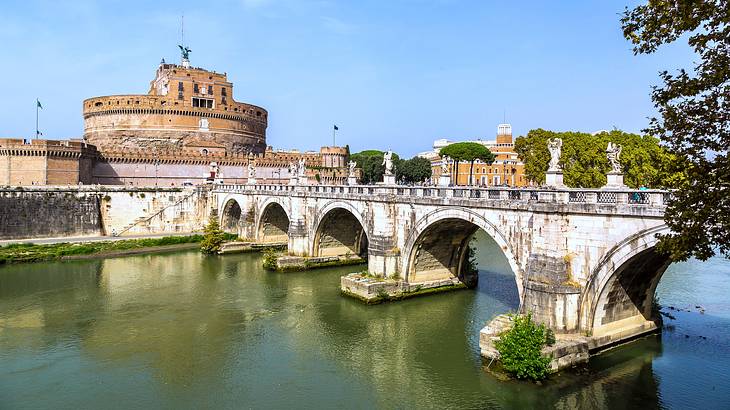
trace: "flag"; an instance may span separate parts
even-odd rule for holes
[[[43,109],[43,107],[38,99],[37,100],[37,107]]]
[[[339,130],[338,126],[336,125],[334,125],[334,130],[336,130],[334,131]]]

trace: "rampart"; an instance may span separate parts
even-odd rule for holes
[[[118,235],[158,233],[179,233],[200,231],[207,218],[207,191],[195,189],[176,189],[122,188],[103,186],[83,187],[36,187],[0,189],[0,239]]]

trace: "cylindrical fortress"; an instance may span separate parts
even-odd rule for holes
[[[87,142],[96,146],[101,150],[112,149],[174,150],[189,147],[219,147],[230,153],[263,153],[266,148],[267,111],[260,107],[233,101],[233,85],[226,80],[226,75],[195,68],[162,63],[147,95],[120,95],[89,98],[83,101],[84,137]]]

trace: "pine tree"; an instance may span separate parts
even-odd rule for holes
[[[222,231],[218,222],[218,216],[215,210],[211,212],[208,223],[204,230],[204,237],[201,243],[201,252],[208,254],[214,254],[219,252],[225,237],[225,233]]]

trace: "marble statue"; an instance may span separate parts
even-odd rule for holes
[[[551,158],[549,163],[549,167],[548,171],[559,171],[561,168],[559,164],[560,157],[561,155],[562,139],[558,138],[548,139],[548,148],[550,152]]]
[[[620,162],[620,154],[622,149],[621,145],[612,143],[614,142],[609,142],[606,151],[607,157],[612,169],[610,173],[618,174],[622,173],[622,170]]]
[[[354,178],[355,176],[355,169],[356,165],[357,165],[355,161],[349,161],[348,165],[349,171],[348,177],[350,178]]]
[[[301,177],[305,177],[306,173],[306,169],[304,157],[299,159],[298,172],[298,176]]]
[[[256,171],[253,162],[249,161],[248,164],[248,178],[252,179],[255,178],[256,174]]]
[[[384,157],[383,161],[381,165],[385,165],[385,175],[389,176],[393,175],[393,162],[392,158],[393,152],[389,150],[388,151],[384,153]]]

